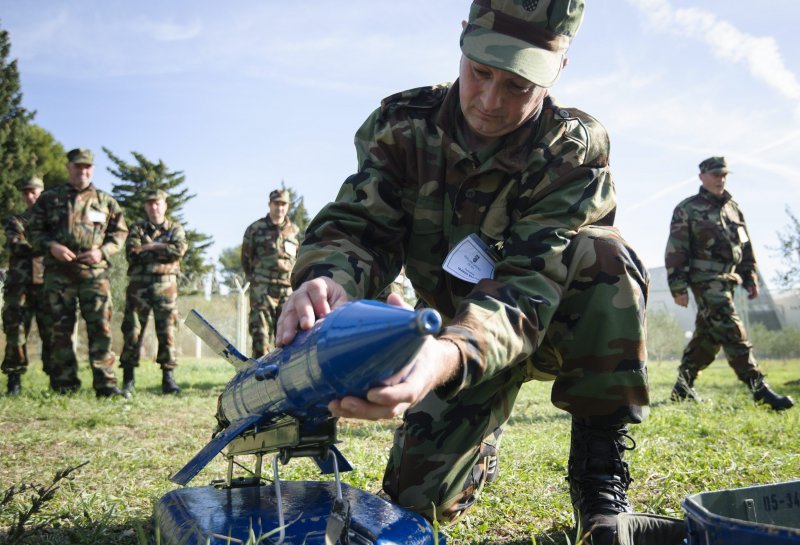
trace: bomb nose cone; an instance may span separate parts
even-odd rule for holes
[[[435,335],[441,328],[442,320],[438,312],[432,309],[423,309],[416,311],[415,325],[418,332],[422,335]]]

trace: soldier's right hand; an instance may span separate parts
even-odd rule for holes
[[[688,293],[683,293],[674,296],[674,300],[677,305],[682,307],[686,307],[688,306],[689,298]]]
[[[305,330],[311,328],[317,319],[324,317],[334,309],[348,301],[347,294],[341,285],[327,277],[320,277],[304,283],[288,297],[282,308],[276,329],[276,346],[283,346],[289,344],[294,338],[299,328]]]
[[[67,247],[63,245],[56,242],[52,242],[50,246],[51,255],[59,261],[66,262],[70,262],[76,260],[76,255]]]

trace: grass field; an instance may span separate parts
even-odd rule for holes
[[[87,363],[82,366],[83,391],[71,397],[48,393],[46,380],[38,365],[23,377],[23,394],[18,398],[0,397],[0,494],[14,484],[51,482],[54,472],[90,462],[72,473],[27,526],[43,525],[25,539],[25,543],[132,544],[143,543],[142,533],[152,534],[151,514],[154,503],[175,486],[166,479],[210,439],[217,396],[233,370],[220,360],[199,360],[184,359],[175,374],[185,391],[178,397],[160,396],[160,372],[155,364],[145,363],[137,376],[138,391],[132,401],[95,399]],[[674,405],[667,400],[675,376],[676,362],[650,363],[652,411],[647,421],[631,430],[638,447],[628,455],[634,480],[629,495],[637,511],[682,517],[680,504],[687,494],[797,479],[800,475],[800,408],[777,414],[753,404],[749,394],[723,361],[717,361],[700,378],[696,386],[711,403]],[[456,527],[445,529],[449,544],[498,544],[566,543],[572,517],[565,477],[569,438],[569,417],[550,405],[548,383],[529,383],[524,388],[503,438],[499,480],[486,488],[480,502]],[[343,422],[340,428],[341,449],[357,469],[344,477],[345,481],[373,492],[378,490],[394,423]],[[772,387],[800,401],[800,386],[783,383],[800,378],[800,361],[761,361]],[[12,521],[13,513],[30,503],[26,494],[17,494],[0,515],[0,544]],[[300,459],[281,470],[285,478],[317,478],[313,465]],[[220,456],[191,483],[198,486],[225,475],[225,463]]]

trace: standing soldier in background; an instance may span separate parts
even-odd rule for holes
[[[126,305],[122,328],[124,346],[119,365],[123,368],[123,391],[128,394],[134,390],[135,370],[139,363],[143,335],[151,308],[154,316],[158,348],[156,361],[162,368],[162,393],[175,395],[181,391],[174,378],[173,371],[177,364],[177,355],[175,345],[175,333],[177,321],[177,278],[180,271],[180,261],[188,247],[183,227],[178,223],[166,218],[167,204],[167,194],[160,190],[153,190],[145,196],[145,210],[147,219],[132,225],[126,244],[126,254],[129,265],[128,271],[129,281],[126,294]]]
[[[76,392],[80,387],[77,359],[72,341],[78,304],[86,325],[89,347],[89,358],[93,374],[93,387],[98,397],[118,396],[122,393],[117,387],[114,371],[115,354],[111,350],[111,331],[110,327],[112,304],[108,274],[109,258],[122,248],[128,231],[121,208],[115,199],[92,184],[94,156],[90,149],[76,148],[67,153],[68,183],[44,192],[33,208],[29,228],[29,234],[33,250],[44,254],[44,288],[52,321],[50,385],[58,393]]]
[[[7,247],[10,255],[8,272],[3,288],[3,308],[2,313],[3,329],[6,339],[5,355],[2,364],[2,370],[8,377],[7,391],[9,395],[19,395],[21,386],[21,375],[26,372],[28,364],[27,338],[30,330],[32,320],[35,315],[42,346],[41,356],[45,372],[49,374],[49,335],[47,323],[48,318],[43,291],[44,272],[43,257],[35,253],[26,235],[25,229],[30,219],[32,208],[44,189],[43,181],[37,176],[24,180],[20,187],[27,208],[25,212],[7,217],[4,222]]]
[[[683,354],[676,381],[670,397],[675,401],[701,400],[694,388],[694,383],[699,373],[712,363],[721,346],[737,376],[752,391],[755,402],[765,404],[776,411],[793,407],[793,399],[776,394],[765,381],[752,353],[752,346],[734,305],[734,289],[739,283],[747,291],[749,300],[756,298],[759,292],[754,253],[741,210],[725,187],[729,170],[724,157],[711,157],[701,162],[699,175],[702,185],[698,194],[683,201],[674,209],[665,259],[670,290],[676,303],[684,308],[688,306],[688,288],[692,289],[698,308],[694,333]]]
[[[290,283],[290,273],[296,258],[299,231],[296,225],[288,219],[287,214],[291,200],[289,191],[277,189],[270,193],[269,214],[251,224],[244,234],[241,252],[241,263],[246,278],[250,283],[250,300],[249,329],[252,339],[252,358],[259,358],[275,345],[275,330],[278,316],[286,299],[291,292]]]

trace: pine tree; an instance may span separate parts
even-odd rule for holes
[[[22,106],[22,95],[16,59],[9,61],[11,46],[9,33],[0,28],[0,219],[23,209],[21,196],[17,188],[19,181],[24,177],[32,174],[31,156],[27,149],[25,133],[27,125],[34,115]],[[0,264],[6,264],[8,257],[5,247],[5,234],[0,230]]]
[[[145,219],[144,200],[146,193],[151,190],[162,190],[167,193],[167,217],[182,224],[185,229],[189,248],[181,263],[182,277],[179,285],[183,293],[200,291],[202,277],[213,269],[213,265],[206,262],[205,253],[213,242],[212,237],[189,228],[181,214],[182,207],[195,196],[182,186],[185,182],[185,176],[182,171],[170,171],[165,163],[161,160],[156,163],[150,161],[139,152],[131,152],[138,164],[128,164],[103,146],[103,150],[116,168],[108,168],[109,172],[122,182],[113,184],[112,194],[124,210],[126,222],[130,225]]]

